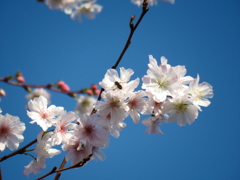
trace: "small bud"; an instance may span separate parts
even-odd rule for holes
[[[6,92],[2,89],[0,89],[0,96],[5,97],[6,96]]]
[[[130,19],[130,23],[135,19],[135,15],[132,15]]]
[[[71,89],[70,88],[64,81],[60,80],[57,82],[57,84],[58,88],[62,90],[63,92],[67,92]]]
[[[31,93],[32,92],[31,88],[27,86],[23,86],[24,89],[29,93]]]
[[[13,78],[12,76],[8,76],[4,78],[4,82],[5,80],[6,82]]]
[[[94,95],[99,96],[100,92],[100,90],[98,89],[94,91]]]
[[[77,98],[77,94],[73,93],[68,93],[68,95],[74,98]]]
[[[24,83],[25,81],[24,77],[22,76],[20,76],[15,79],[20,83]]]
[[[90,89],[88,89],[87,94],[91,96],[93,95],[93,91]]]
[[[94,90],[98,89],[98,86],[96,84],[92,84],[90,88]]]

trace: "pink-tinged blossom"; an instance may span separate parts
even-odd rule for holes
[[[82,4],[78,7],[76,9],[71,15],[71,17],[73,20],[77,18],[79,22],[82,22],[82,14],[83,14],[89,19],[93,19],[95,18],[95,14],[97,14],[101,12],[102,10],[102,6],[97,4],[94,3],[96,2],[87,2]]]
[[[89,116],[85,115],[82,116],[78,119],[79,125],[75,130],[75,136],[79,137],[81,141],[82,142],[86,143],[87,142],[97,147],[104,147],[108,146],[109,142],[108,135],[110,134],[102,127],[98,125],[97,120],[96,114],[94,114]]]
[[[45,97],[47,100],[49,105],[50,103],[50,95],[51,97],[50,93],[49,93],[45,90],[42,88],[37,88],[35,89],[27,95],[26,94],[26,99],[31,100],[36,97],[40,97],[41,95]]]
[[[52,145],[58,145],[62,143],[67,143],[73,136],[73,130],[76,128],[77,124],[75,123],[73,123],[77,118],[75,113],[73,112],[69,112],[63,111],[57,120],[57,123],[53,126],[56,126],[54,133],[51,138],[52,138]]]
[[[70,143],[66,144],[63,145],[63,150],[68,152],[65,157],[66,161],[69,161],[72,157],[72,163],[70,164],[74,165],[78,163],[83,160],[83,159],[91,154],[92,154],[92,145],[88,143],[84,144],[81,143],[79,139],[72,139],[71,138]]]
[[[165,123],[168,118],[168,116],[167,115],[157,114],[154,116],[152,116],[143,120],[142,123],[144,125],[147,127],[148,127],[145,132],[147,134],[163,134],[163,133],[159,127],[164,121]]]
[[[163,103],[163,107],[162,111],[164,114],[168,112],[169,116],[168,122],[172,122],[177,121],[178,125],[181,126],[185,126],[186,124],[187,123],[191,125],[195,120],[198,116],[198,107],[192,104],[192,102],[189,98],[187,93],[184,89],[184,91],[175,91],[174,95],[173,93],[173,98],[168,100]]]
[[[142,114],[162,114],[162,106],[163,102],[158,102],[153,99],[153,95],[152,94],[148,92],[147,94],[148,98],[146,98],[146,102],[147,100],[146,104],[147,105],[146,107],[146,111]]]
[[[98,123],[102,125],[102,127],[108,131],[113,137],[118,138],[120,135],[120,131],[122,131],[122,129],[126,127],[126,123],[122,122],[124,121],[120,121],[114,122],[116,121],[111,121],[111,115],[109,114],[105,117],[99,116],[98,121]],[[126,114],[125,112],[125,116],[124,120],[128,115],[127,112]]]
[[[111,90],[120,92],[124,94],[134,91],[134,89],[138,86],[139,82],[139,78],[136,79],[129,82],[128,82],[133,74],[134,74],[134,71],[131,69],[126,69],[123,67],[121,67],[120,70],[120,76],[119,78],[118,72],[114,69],[109,69],[105,75],[104,79],[98,84],[107,91],[109,91]]]
[[[13,151],[19,147],[19,143],[21,143],[24,139],[23,135],[22,135],[26,128],[24,123],[20,121],[19,117],[15,116],[10,116],[12,115],[7,114],[3,116],[0,113],[0,150],[3,151],[4,151],[6,147]]]
[[[35,160],[33,160],[26,166],[24,166],[24,170],[23,174],[27,176],[31,173],[35,174],[39,174],[40,173],[40,169],[46,168],[45,160],[46,162],[45,158],[39,158]]]
[[[78,104],[77,102],[77,108],[76,106],[75,112],[80,116],[84,114],[89,115],[90,115],[94,107],[94,105],[96,101],[96,99],[95,98],[90,96],[86,96],[80,95],[77,100]]]
[[[158,67],[154,66],[150,66],[147,72],[148,75],[145,75],[142,79],[143,83],[142,88],[151,93],[152,95],[153,93],[153,99],[158,102],[162,102],[168,97],[166,96],[171,96],[172,92],[177,89],[181,87],[181,85],[178,81],[178,78],[176,74],[173,69],[172,67],[168,68],[167,65],[162,65]]]
[[[113,122],[118,122],[124,120],[126,116],[126,114],[129,109],[126,102],[124,102],[125,98],[120,94],[114,91],[111,91],[107,92],[103,92],[101,96],[103,100],[104,98],[104,102],[100,101],[97,101],[95,107],[96,110],[98,110],[98,114],[103,118],[108,116],[109,114],[110,116],[110,121]]]
[[[54,145],[52,145],[52,140],[51,138],[53,134],[53,132],[49,132],[45,134],[42,134],[45,132],[41,131],[38,135],[37,137],[37,141],[38,143],[35,149],[34,150],[35,153],[38,153],[38,159],[41,158],[51,158],[61,153],[61,151],[56,149],[50,148]]]
[[[193,104],[197,105],[200,110],[202,109],[198,106],[198,105],[206,107],[210,105],[211,102],[207,99],[210,98],[212,98],[214,94],[213,93],[213,89],[211,85],[205,82],[204,82],[200,84],[199,83],[200,78],[198,74],[197,77],[197,78],[192,81],[189,86],[189,93],[191,96],[192,101],[193,99]]]
[[[57,116],[63,111],[63,107],[57,107],[54,105],[47,107],[47,100],[44,96],[40,96],[39,98],[36,97],[28,102],[28,109],[31,111],[27,111],[27,115],[34,121],[29,122],[32,124],[36,122],[41,128],[45,131],[55,123],[57,122],[56,119]]]
[[[140,114],[137,112],[140,112],[142,114],[147,111],[146,108],[147,108],[147,104],[146,103],[147,99],[142,97],[146,96],[146,92],[144,91],[136,91],[138,92],[129,93],[129,99],[127,100],[127,104],[129,108],[129,110],[128,112],[132,119],[135,124],[139,122],[140,118]]]
[[[178,81],[184,85],[185,84],[189,84],[193,79],[193,77],[189,76],[185,76],[187,71],[185,67],[186,66],[177,66],[173,67],[173,68],[178,78]]]

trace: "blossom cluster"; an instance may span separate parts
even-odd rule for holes
[[[95,18],[95,14],[100,13],[102,9],[102,6],[95,3],[97,1],[83,0],[46,0],[46,5],[51,9],[55,9],[60,10],[69,15],[70,15],[73,20],[76,19],[80,22],[82,22],[82,15],[84,14],[87,18],[92,19],[93,19]]]
[[[47,6],[51,9],[55,9],[63,11],[66,14],[70,15],[73,20],[77,19],[80,22],[82,22],[82,15],[84,15],[89,19],[94,19],[96,15],[97,14],[101,12],[103,7],[95,2],[98,0],[46,0],[45,2]],[[132,3],[135,4],[140,7],[142,4],[144,0],[131,0]],[[158,4],[158,0],[148,0],[148,5],[153,6],[151,5],[156,5]],[[175,0],[160,0],[163,1],[168,2],[172,4],[174,4]]]
[[[35,173],[39,173],[41,169],[46,167],[46,158],[50,158],[62,152],[51,147],[61,144],[62,151],[68,151],[65,158],[67,162],[72,158],[72,165],[81,161],[90,154],[94,154],[91,159],[105,160],[106,156],[101,149],[109,146],[109,135],[118,138],[122,129],[126,127],[125,118],[130,116],[135,124],[140,122],[140,115],[149,115],[151,116],[141,121],[147,127],[145,133],[163,134],[159,127],[162,123],[170,123],[177,121],[178,126],[183,126],[187,124],[192,124],[198,116],[198,112],[201,111],[201,106],[207,107],[211,102],[207,99],[213,97],[213,90],[211,85],[205,82],[199,84],[199,75],[195,78],[186,75],[186,70],[185,66],[171,66],[165,57],[161,57],[161,63],[159,66],[156,60],[150,54],[147,74],[142,77],[142,90],[135,90],[140,83],[140,79],[130,80],[131,77],[135,72],[131,69],[120,68],[120,76],[115,69],[109,69],[102,80],[99,84],[104,90],[101,95],[103,101],[97,101],[91,96],[80,96],[78,99],[78,104],[74,112],[66,112],[63,107],[57,107],[53,105],[48,106],[48,99],[43,96],[36,97],[29,101],[27,114],[33,120],[29,123],[37,123],[42,129],[37,138],[38,143],[34,151],[38,154],[36,159],[30,162],[25,168],[24,174]],[[55,129],[49,130],[52,126]]]

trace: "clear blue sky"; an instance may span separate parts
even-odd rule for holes
[[[149,54],[153,55],[158,61],[161,56],[165,56],[171,65],[185,65],[188,71],[187,75],[195,77],[199,73],[201,82],[206,81],[214,87],[214,96],[211,100],[212,104],[199,113],[198,119],[191,125],[180,127],[175,123],[161,125],[164,135],[148,135],[144,133],[146,128],[141,124],[134,125],[130,118],[126,119],[127,126],[121,133],[118,139],[112,138],[108,148],[103,150],[108,158],[103,162],[90,161],[85,167],[64,172],[61,179],[69,179],[73,180],[84,179],[117,180],[135,179],[146,180],[240,180],[240,113],[239,109],[240,47],[240,0],[177,0],[174,5],[161,2],[156,6],[151,7],[134,35],[132,42],[119,67],[132,68],[135,73],[133,78],[140,77],[146,74]],[[100,82],[107,70],[113,66],[125,43],[129,32],[128,22],[131,15],[139,16],[142,10],[135,5],[130,3],[130,0],[98,1],[103,6],[103,10],[94,21],[83,18],[83,23],[72,21],[70,17],[59,11],[50,9],[45,5],[32,0],[13,1],[1,0],[0,5],[0,77],[14,74],[20,69],[29,84],[42,84],[55,83],[59,78],[69,84],[72,90],[78,90],[91,84]],[[6,113],[20,117],[21,121],[25,122],[27,128],[24,134],[26,140],[19,145],[21,147],[34,139],[40,130],[38,126],[29,124],[30,119],[26,115],[25,106],[28,102],[25,98],[26,93],[22,88],[9,85],[0,82],[0,87],[5,89],[7,97],[1,98],[0,107]],[[22,179],[28,179],[22,174],[24,167],[32,160],[30,156],[19,155],[1,163],[3,175],[3,180]],[[68,96],[52,92],[51,102],[58,106],[63,106],[66,110],[71,111],[75,109],[76,101]],[[42,175],[46,173],[54,166],[60,164],[63,158],[64,152],[52,159],[47,159],[47,168],[42,170]],[[0,156],[10,154],[10,150],[6,149]],[[40,176],[30,174],[30,180]],[[45,179],[53,179],[53,175]]]

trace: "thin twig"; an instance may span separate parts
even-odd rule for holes
[[[64,159],[66,158],[64,158],[59,168],[60,169],[62,169],[65,165],[67,161]],[[58,172],[55,177],[54,180],[58,180],[60,178],[61,174],[61,172]]]
[[[114,66],[112,66],[112,69],[116,69],[121,60],[131,43],[131,40],[134,33],[140,23],[142,19],[149,9],[148,7],[147,9],[148,4],[147,0],[144,0],[142,9],[142,12],[136,24],[134,26],[131,19],[130,24],[130,33],[123,49],[121,53]],[[104,90],[102,87],[100,93],[98,97],[98,101],[102,100],[101,99],[101,95]]]
[[[93,154],[91,154],[89,155],[83,159],[83,160],[76,164],[68,167],[67,168],[63,168],[56,170],[56,167],[54,167],[51,171],[44,175],[34,180],[40,180],[54,173],[60,173],[60,172],[74,168],[81,167],[87,162],[88,162]],[[56,180],[56,176],[55,179],[53,180]]]
[[[1,158],[0,157],[0,162],[1,162],[9,158],[18,154],[23,154],[25,152],[26,148],[27,148],[37,142],[37,139],[34,140],[25,146],[12,153]]]
[[[35,88],[41,88],[48,89],[55,92],[62,93],[68,95],[72,97],[74,97],[74,94],[82,94],[87,92],[84,92],[84,89],[76,91],[73,91],[65,92],[59,89],[51,87],[53,86],[52,84],[44,85],[38,85],[28,84],[20,83],[12,81],[11,81],[7,78],[0,78],[0,81],[4,82],[11,85],[22,87],[26,90],[28,90],[26,89],[30,87]]]
[[[131,43],[131,40],[134,33],[140,23],[142,19],[149,9],[147,8],[148,4],[147,0],[144,0],[142,10],[142,12],[136,24],[137,25],[133,25],[132,20],[130,20],[130,33],[127,40],[125,45],[120,55],[115,64],[112,68],[112,69],[116,69],[121,60],[125,53]],[[61,174],[61,172],[66,170],[74,168],[83,166],[87,161],[89,161],[92,154],[89,155],[89,156],[83,159],[84,160],[72,166],[65,168],[63,168],[66,162],[65,161],[65,157],[60,167],[59,170],[53,170],[48,173],[37,179],[35,180],[39,180],[44,178],[51,174],[56,173],[57,171],[57,175],[56,175],[54,180],[58,180]],[[98,97],[98,101],[102,100],[101,99],[101,95],[104,90],[102,87],[100,93]],[[94,110],[93,111],[94,113]]]

